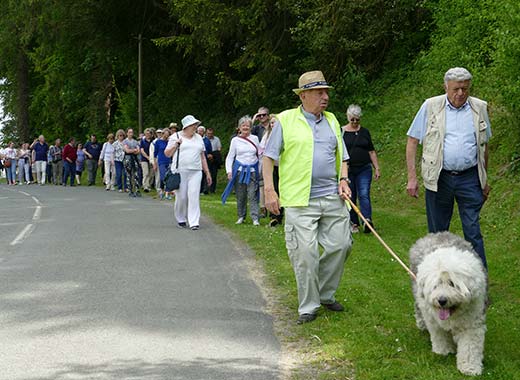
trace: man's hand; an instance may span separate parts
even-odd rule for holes
[[[352,194],[351,190],[347,182],[348,181],[342,180],[339,183],[338,188],[338,192],[340,196],[343,200],[346,200],[350,198]]]
[[[491,186],[490,188],[489,184],[486,184],[483,190],[484,203],[485,202],[486,202],[489,196],[490,190],[491,192]]]
[[[274,188],[264,188],[265,202],[265,206],[267,210],[271,213],[275,215],[280,215],[280,204],[278,196],[275,191]]]
[[[418,183],[416,178],[411,178],[413,179],[409,179],[407,185],[407,192],[409,196],[416,198],[418,198],[419,194],[419,188]]]

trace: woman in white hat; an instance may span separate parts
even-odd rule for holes
[[[208,186],[211,185],[211,178],[205,156],[205,150],[204,143],[201,136],[196,133],[197,127],[202,123],[191,115],[187,115],[182,120],[182,131],[173,134],[169,139],[168,144],[164,152],[166,156],[173,156],[171,168],[172,172],[179,172],[181,178],[180,187],[176,192],[175,207],[174,205],[175,216],[179,227],[184,228],[189,227],[193,230],[199,230],[200,210],[200,185],[202,178],[202,170],[206,175]],[[177,165],[177,156],[178,158],[178,168]]]

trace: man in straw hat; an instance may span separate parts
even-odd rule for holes
[[[312,71],[303,74],[299,79],[299,87],[293,90],[299,97],[302,104],[297,108],[287,110],[279,114],[264,154],[263,165],[264,187],[266,208],[274,214],[278,214],[280,207],[284,207],[286,211],[285,233],[287,250],[294,270],[298,289],[299,311],[298,325],[315,320],[321,304],[330,311],[343,311],[344,307],[335,300],[335,293],[342,277],[345,260],[352,244],[349,213],[344,201],[352,195],[349,187],[347,161],[349,157],[342,139],[340,124],[333,114],[325,111],[329,101],[328,89],[330,88],[321,71]],[[279,161],[279,198],[275,191],[272,178],[274,160]],[[320,245],[324,251],[320,257]]]

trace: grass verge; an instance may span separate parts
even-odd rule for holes
[[[358,379],[362,380],[399,379],[440,379],[447,380],[464,378],[456,369],[454,355],[442,357],[432,353],[427,333],[420,332],[415,326],[410,281],[406,273],[391,257],[375,238],[369,234],[355,234],[353,250],[345,265],[345,273],[337,293],[337,299],[346,305],[346,313],[335,313],[322,310],[315,322],[300,326],[294,323],[297,316],[297,298],[294,277],[285,248],[283,228],[269,228],[265,219],[260,227],[254,227],[251,223],[235,226],[236,208],[232,201],[223,207],[217,195],[202,197],[202,211],[216,223],[224,227],[236,238],[247,244],[255,253],[267,276],[267,282],[276,296],[275,319],[279,319],[284,327],[279,330],[279,339],[297,355],[299,362],[292,372],[290,379]],[[482,225],[490,269],[490,294],[492,303],[488,311],[488,332],[486,337],[485,370],[481,378],[496,379],[516,379],[520,369],[518,357],[520,350],[519,304],[520,292],[516,270],[519,263],[520,241],[515,226],[500,225],[495,202],[484,208]],[[377,230],[390,247],[407,263],[408,248],[427,231],[423,200],[412,200],[401,194],[388,195],[388,189],[400,182],[398,176],[391,179],[388,187],[383,181],[373,184],[374,218]],[[454,216],[453,232],[461,234],[458,217]],[[518,220],[513,216],[508,216],[508,220]]]

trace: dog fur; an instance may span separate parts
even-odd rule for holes
[[[415,302],[415,316],[418,329],[429,331],[433,352],[442,355],[456,353],[457,365],[458,370],[467,375],[478,375],[482,374],[484,345],[486,326],[487,284],[487,273],[479,257],[468,242],[450,232],[442,232],[428,235],[418,240],[410,249],[411,270],[416,274],[417,279],[412,285]]]

